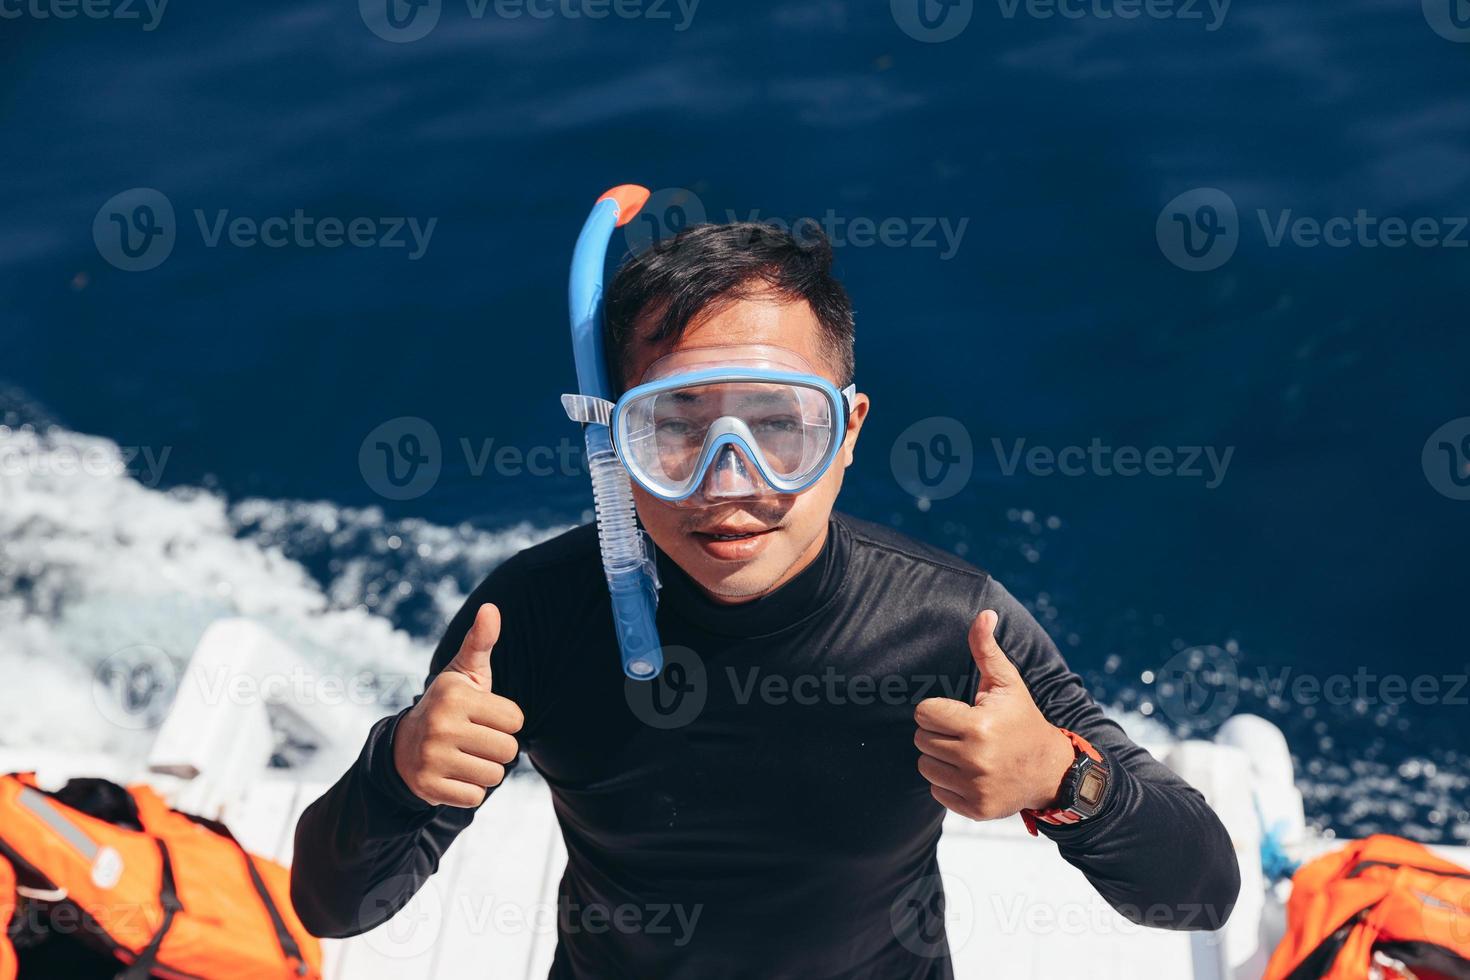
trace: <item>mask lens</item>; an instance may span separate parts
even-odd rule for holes
[[[728,433],[752,440],[765,466],[778,480],[796,482],[809,475],[824,459],[834,438],[833,406],[821,390],[791,383],[750,380],[690,385],[638,398],[625,408],[624,451],[645,476],[672,493],[681,492],[699,475],[695,471],[710,440]]]

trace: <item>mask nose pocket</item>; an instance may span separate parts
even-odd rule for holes
[[[762,492],[763,484],[757,472],[736,446],[728,444],[719,449],[716,457],[710,466],[704,482],[704,496],[709,499],[732,499],[758,496]]]

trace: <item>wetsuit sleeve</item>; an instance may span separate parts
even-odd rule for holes
[[[474,817],[475,809],[430,805],[412,794],[393,762],[393,737],[398,722],[410,708],[375,723],[356,762],[334,785],[304,811],[296,827],[290,898],[307,930],[320,937],[346,937],[368,931],[395,915],[436,870],[447,848]],[[450,623],[433,656],[425,689],[457,652],[482,603],[494,601],[502,613],[502,631],[492,657],[492,690],[519,704],[528,721],[522,735],[531,729],[533,665],[525,638],[533,634],[530,604],[525,601],[514,558],[499,567],[472,593]]]
[[[1137,924],[1174,929],[1216,929],[1226,922],[1240,889],[1239,868],[1228,832],[1200,793],[1131,740],[1117,723],[1108,719],[1086,690],[1080,677],[1069,669],[1048,633],[1000,584],[990,580],[983,595],[984,607],[998,612],[997,642],[1019,669],[1036,704],[1051,723],[1081,735],[1102,753],[1110,771],[1108,795],[1096,817],[1070,826],[1037,825],[1040,832],[1056,843],[1063,858],[1082,872],[1101,895],[1118,912]]]

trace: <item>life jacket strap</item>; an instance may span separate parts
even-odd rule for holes
[[[161,855],[162,869],[159,897],[163,913],[163,918],[159,929],[129,967],[117,974],[113,980],[147,980],[156,965],[161,946],[172,925],[176,913],[184,909],[178,897],[170,853],[164,841],[156,836],[154,840]]]

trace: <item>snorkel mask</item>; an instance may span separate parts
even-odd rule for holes
[[[767,345],[729,345],[678,350],[656,361],[645,374],[642,383],[623,394],[609,412],[613,446],[631,478],[653,497],[685,506],[709,506],[740,499],[800,493],[820,479],[840,451],[856,386],[839,391],[794,351]]]
[[[648,368],[641,382],[613,402],[603,347],[602,287],[607,248],[614,229],[630,222],[649,197],[647,189],[625,184],[602,195],[584,227],[574,252],[570,290],[572,330],[580,394],[561,396],[568,418],[583,423],[602,553],[625,674],[636,680],[651,680],[663,669],[655,621],[658,584],[651,543],[637,525],[630,479],[659,501],[687,507],[709,507],[740,500],[801,493],[819,480],[840,453],[855,395],[855,385],[839,390],[795,352],[781,347],[754,344],[684,348],[665,355]]]

